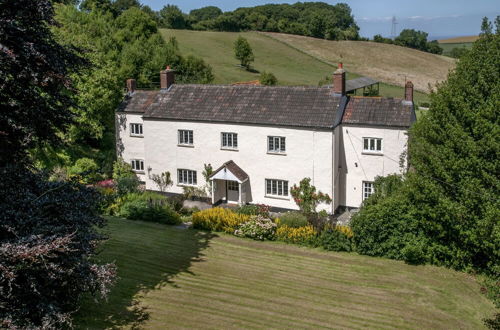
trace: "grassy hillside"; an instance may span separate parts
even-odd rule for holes
[[[241,35],[248,39],[254,51],[255,59],[253,66],[257,71],[269,71],[276,75],[281,85],[308,85],[317,86],[319,81],[326,78],[330,79],[333,72],[336,68],[336,61],[330,62],[307,53],[302,50],[271,37],[267,34],[255,32],[234,33],[228,32],[212,32],[181,30],[162,30],[162,34],[168,39],[173,36],[177,38],[182,54],[192,54],[201,57],[214,68],[215,84],[230,84],[236,82],[254,80],[259,78],[259,72],[249,72],[239,67],[238,62],[234,57],[233,44],[237,37]],[[404,93],[402,87],[386,84],[380,84],[381,95],[389,97],[403,97]],[[349,80],[365,74],[371,76],[363,71],[355,71],[353,66],[347,66]],[[426,94],[416,92],[415,97],[416,101],[429,101]],[[404,76],[400,82],[404,84]],[[319,39],[306,38],[321,41]]]
[[[362,41],[332,41],[301,36],[276,33],[264,33],[269,36],[325,61],[332,63],[343,61],[346,69],[357,74],[364,75],[398,86],[404,86],[405,79],[411,80],[419,91],[428,92],[428,84],[434,85],[438,81],[445,80],[450,69],[454,68],[455,60],[450,58],[395,45]]]
[[[427,266],[411,266],[400,262],[345,253],[332,253],[273,242],[257,242],[223,234],[212,234],[193,230],[179,229],[158,224],[112,218],[105,231],[111,238],[105,244],[100,258],[107,262],[115,261],[118,267],[118,281],[112,290],[108,302],[95,303],[90,299],[84,304],[75,321],[76,328],[98,329],[109,328],[150,328],[154,329],[197,328],[225,329],[234,328],[349,328],[480,329],[484,327],[481,320],[492,315],[494,311],[492,304],[479,291],[479,287],[471,276],[442,268]]]
[[[461,36],[463,37],[458,37],[446,39],[439,40],[437,41],[441,44],[451,43],[453,44],[462,43],[472,43],[476,41],[479,37],[480,36]]]

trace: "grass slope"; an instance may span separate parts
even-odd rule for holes
[[[343,61],[347,70],[361,75],[365,75],[387,83],[399,86],[404,86],[405,78],[413,82],[417,90],[427,92],[429,83],[433,86],[437,82],[445,80],[449,70],[454,68],[455,60],[448,57],[432,54],[405,47],[387,44],[363,41],[333,41],[295,35],[276,33],[265,33],[266,35],[290,45],[316,57],[331,63]]]
[[[100,259],[107,262],[116,261],[119,279],[107,302],[96,303],[86,300],[76,319],[77,328],[99,329],[106,328],[210,328],[215,329],[238,328],[430,328],[483,328],[481,318],[491,316],[494,311],[492,304],[480,294],[478,284],[469,275],[431,266],[409,266],[400,262],[351,254],[326,252],[273,242],[256,242],[222,234],[213,234],[191,230],[179,229],[158,224],[111,218],[106,231],[111,238],[104,246]]]
[[[259,72],[249,72],[239,67],[238,62],[234,57],[233,44],[239,34],[248,39],[255,56],[254,67],[256,71],[269,71],[276,75],[280,85],[306,85],[317,86],[319,81],[326,78],[331,80],[331,75],[336,68],[336,62],[327,61],[305,51],[272,37],[268,34],[253,32],[234,33],[230,32],[215,32],[180,30],[160,30],[165,38],[176,37],[179,43],[180,50],[184,54],[191,54],[201,57],[214,68],[215,84],[230,84],[235,82],[255,80],[259,78]],[[404,97],[404,92],[402,87],[381,83],[380,88],[381,95],[388,97]],[[352,67],[347,67],[349,79],[355,78],[361,75],[370,75],[362,71],[357,71]],[[415,92],[415,101],[428,101],[428,94]],[[399,82],[404,82],[403,76]],[[322,40],[309,38],[313,40]]]

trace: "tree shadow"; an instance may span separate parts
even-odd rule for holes
[[[149,313],[146,307],[140,305],[139,299],[147,292],[170,285],[176,287],[173,277],[182,272],[191,273],[189,269],[194,262],[204,262],[204,255],[202,251],[208,247],[211,239],[217,235],[212,233],[145,223],[137,221],[130,225],[130,221],[124,220],[114,220],[108,227],[110,239],[104,246],[99,259],[102,263],[115,262],[117,269],[117,280],[108,297],[107,301],[96,301],[90,297],[84,297],[81,304],[81,308],[75,316],[74,325],[78,329],[115,328],[127,327],[138,328],[149,319]],[[127,221],[127,229],[119,228],[121,221]],[[146,230],[140,228],[141,224],[151,227]]]

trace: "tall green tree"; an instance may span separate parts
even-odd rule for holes
[[[159,13],[160,19],[160,26],[164,28],[177,29],[185,29],[187,26],[187,20],[185,15],[177,6],[173,5],[167,5],[162,8]]]
[[[254,57],[252,49],[247,39],[243,38],[244,37],[239,36],[237,40],[235,41],[234,46],[234,52],[235,56],[240,62],[241,66],[246,67],[244,68],[249,69],[250,65],[250,63],[254,61]]]
[[[429,112],[415,123],[409,134],[409,157],[412,169],[399,186],[394,182],[392,192],[372,203],[368,200],[354,217],[352,224],[358,251],[365,254],[382,255],[399,259],[411,258],[420,255],[418,259],[462,270],[473,270],[486,273],[498,280],[500,276],[500,171],[500,72],[500,34],[484,33],[468,52],[462,56],[456,68],[431,96],[431,106]]]

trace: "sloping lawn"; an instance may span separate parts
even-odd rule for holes
[[[92,300],[86,300],[76,319],[77,328],[99,329],[112,327],[121,328],[210,328],[215,329],[238,328],[395,328],[483,328],[482,319],[493,315],[494,307],[479,291],[479,287],[471,276],[442,268],[427,266],[410,266],[400,262],[345,253],[335,253],[272,242],[256,242],[223,234],[213,234],[150,223],[111,218],[106,231],[111,239],[103,246],[100,258],[104,261],[116,261],[119,279],[107,302],[96,303]]]

